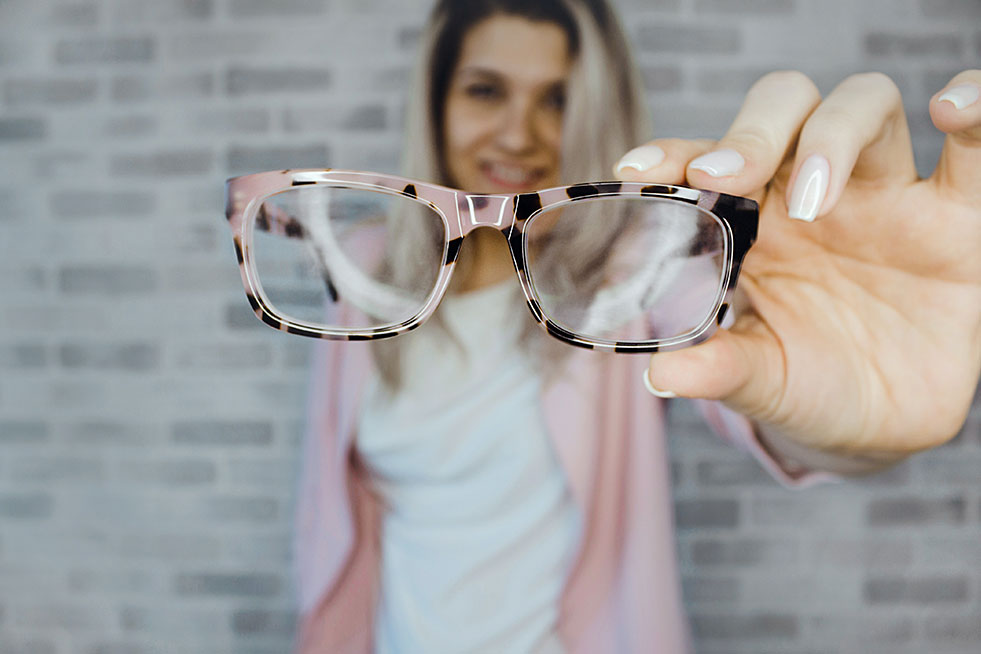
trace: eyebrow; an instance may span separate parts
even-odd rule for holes
[[[496,81],[508,79],[508,76],[495,69],[477,65],[471,65],[460,69],[456,72],[455,77],[463,77],[470,76],[491,78]],[[550,87],[563,86],[567,83],[567,78],[563,76],[559,76],[552,79],[545,80],[540,83],[540,86]]]

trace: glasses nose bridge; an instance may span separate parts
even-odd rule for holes
[[[461,222],[462,232],[464,236],[474,229],[486,226],[503,231],[511,227],[514,214],[514,196],[493,194],[475,194],[463,193],[461,205]]]

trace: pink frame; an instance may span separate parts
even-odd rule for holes
[[[234,245],[247,298],[258,318],[277,330],[314,338],[357,341],[395,337],[422,325],[435,311],[449,285],[463,239],[476,227],[493,226],[507,239],[520,284],[535,320],[556,338],[576,346],[614,352],[650,352],[688,347],[708,339],[721,323],[729,307],[742,261],[757,236],[759,206],[751,199],[677,186],[622,182],[585,183],[514,195],[473,194],[443,186],[377,173],[327,169],[295,169],[252,174],[229,179],[226,184],[226,217],[233,234]],[[542,212],[581,199],[613,196],[657,197],[695,205],[711,213],[719,222],[725,235],[725,269],[721,289],[713,311],[697,329],[676,338],[643,341],[604,341],[572,333],[543,314],[534,287],[525,270],[526,248],[523,236],[525,228]],[[446,235],[442,265],[435,287],[421,311],[404,322],[372,330],[333,330],[280,316],[265,298],[251,259],[253,229],[302,237],[304,227],[289,216],[270,215],[262,205],[271,195],[305,185],[324,185],[397,194],[429,206],[443,220]]]

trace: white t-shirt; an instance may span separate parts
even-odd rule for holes
[[[393,395],[376,379],[370,383],[360,418],[357,446],[386,508],[381,522],[381,588],[375,623],[375,650],[377,654],[426,653],[542,654],[562,651],[555,634],[560,597],[581,531],[581,518],[547,435],[540,403],[541,377],[517,342],[524,324],[517,311],[522,309],[513,282],[445,298],[440,309],[446,330],[430,325],[407,336],[402,375],[409,382]]]

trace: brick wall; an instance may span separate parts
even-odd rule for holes
[[[244,301],[222,208],[222,181],[228,175],[275,168],[326,165],[387,170],[396,169],[406,74],[427,0],[362,0],[0,0],[0,526],[0,653],[270,653],[287,651],[292,633],[289,529],[309,344],[274,332],[257,322]],[[684,403],[673,405],[671,439],[685,593],[700,653],[977,652],[981,629],[981,399],[955,442],[872,479],[797,493],[783,491],[744,456],[719,445]],[[848,72],[876,69],[892,74],[905,94],[921,173],[932,169],[943,141],[929,123],[925,102],[955,71],[981,62],[981,1],[959,0],[619,0],[643,69],[659,135],[720,136],[751,81],[769,69],[799,67],[827,91]]]

